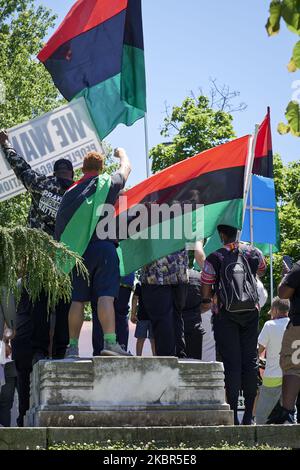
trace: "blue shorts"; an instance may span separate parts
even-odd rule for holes
[[[154,337],[152,325],[150,320],[138,320],[137,323],[135,333],[135,338],[140,339],[144,339],[149,338],[150,340],[154,339]]]
[[[90,282],[82,277],[77,275],[76,268],[73,272],[73,289],[72,300],[79,302],[86,302],[97,299],[100,297],[107,296],[117,298],[119,293],[120,282],[119,261],[115,244],[109,241],[97,240],[89,243],[88,247],[83,256],[84,263],[89,273]]]

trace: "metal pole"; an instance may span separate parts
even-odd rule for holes
[[[273,302],[274,294],[274,289],[273,272],[273,253],[272,248],[273,248],[272,244],[269,245],[270,251],[270,297],[271,303]]]
[[[251,173],[250,190],[250,206],[249,211],[250,209],[250,243],[252,247],[254,243],[254,222],[253,203],[253,176]]]
[[[244,184],[244,197],[243,220],[243,224],[244,226],[244,222],[247,208],[248,199],[252,177],[252,172],[255,155],[255,153],[258,131],[259,127],[257,124],[255,127],[255,133],[249,140],[249,147],[245,173]],[[239,242],[240,240],[242,231],[240,231],[239,234]]]
[[[151,177],[150,176],[150,170],[149,151],[149,139],[148,128],[148,124],[147,113],[145,113],[144,120],[145,139],[145,143],[146,159],[146,170],[147,178]]]

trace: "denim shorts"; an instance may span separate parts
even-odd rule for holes
[[[73,280],[73,289],[72,300],[79,302],[87,302],[105,296],[117,298],[119,293],[120,282],[119,261],[115,244],[109,241],[97,240],[89,243],[88,247],[83,256],[84,263],[89,273],[89,281],[76,273],[74,269]]]
[[[150,320],[138,320],[136,327],[135,334],[135,338],[140,339],[144,339],[148,338],[150,339],[154,339],[154,337],[152,325]]]

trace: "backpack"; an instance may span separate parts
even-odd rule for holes
[[[237,313],[254,310],[256,309],[259,302],[256,280],[248,261],[239,248],[232,251],[224,249],[222,250],[223,260],[220,265],[219,277],[217,289],[218,300],[225,310],[232,313]]]

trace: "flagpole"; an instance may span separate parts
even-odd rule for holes
[[[244,197],[243,218],[243,224],[244,226],[244,222],[247,208],[248,199],[252,177],[252,173],[255,155],[255,153],[257,138],[259,127],[257,124],[255,127],[255,131],[254,136],[251,136],[251,138],[249,142],[249,148],[246,166],[246,172],[244,180]],[[239,242],[241,235],[242,231],[240,231],[239,236]]]
[[[145,140],[145,144],[146,160],[146,173],[148,179],[150,176],[150,169],[149,150],[149,140],[148,125],[148,121],[147,112],[145,112],[144,121]]]
[[[250,243],[252,247],[254,243],[254,222],[253,203],[253,176],[251,173],[250,177],[251,181],[250,182],[250,209],[249,207],[250,213]]]
[[[270,296],[271,304],[272,304],[274,296],[274,289],[273,272],[273,248],[272,244],[269,245],[270,253]]]

